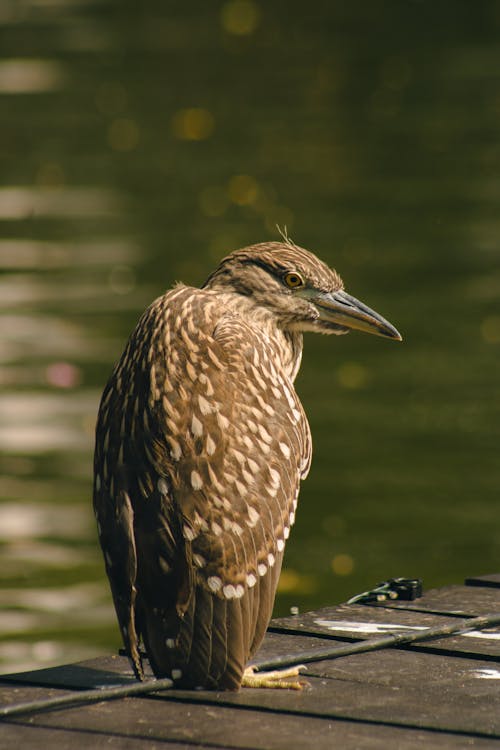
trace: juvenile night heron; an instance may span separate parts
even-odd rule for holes
[[[152,303],[140,319],[102,395],[96,431],[94,501],[100,539],[122,636],[138,679],[144,677],[139,646],[140,637],[155,675],[171,677],[180,687],[238,689],[247,663],[259,647],[270,619],[284,550],[295,515],[300,482],[308,474],[311,458],[311,440],[308,422],[293,384],[300,365],[304,330],[337,335],[356,329],[398,340],[402,337],[388,321],[344,291],[340,276],[312,254],[288,241],[254,245],[227,255],[200,290],[179,284]]]

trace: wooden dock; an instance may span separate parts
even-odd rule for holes
[[[98,748],[106,746],[128,749],[167,747],[171,750],[198,748],[224,749],[353,748],[500,748],[500,574],[467,579],[466,584],[431,590],[413,601],[390,600],[338,605],[273,621],[256,662],[315,652],[322,660],[309,662],[307,676],[310,685],[302,691],[243,689],[236,693],[170,690],[139,696],[74,705],[4,717],[0,725],[0,748]],[[112,656],[70,665],[0,677],[0,707],[61,696],[83,695],[80,691],[135,683],[126,657]],[[397,638],[462,623],[464,618],[488,616],[495,626],[409,643],[397,643]],[[392,635],[397,637],[392,647],[334,658],[335,654],[325,659],[326,652]]]

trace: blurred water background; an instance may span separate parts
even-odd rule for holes
[[[461,581],[465,575],[498,572],[500,536],[498,507],[500,386],[497,363],[500,349],[500,2],[491,0],[366,0],[315,2],[244,0],[182,3],[159,0],[1,0],[0,8],[0,451],[0,670],[5,672],[79,659],[116,650],[119,639],[91,513],[91,465],[98,395],[141,310],[176,279],[198,285],[227,250],[277,237],[276,224],[339,270],[349,291],[390,319],[405,336],[402,345],[356,333],[340,338],[308,337],[298,387],[310,419],[315,446],[312,471],[302,490],[297,524],[288,546],[276,613],[338,602],[391,576],[422,576],[427,587]]]

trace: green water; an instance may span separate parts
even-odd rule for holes
[[[19,0],[0,7],[0,451],[0,669],[10,671],[87,657],[117,649],[118,637],[90,509],[93,428],[100,391],[141,310],[176,279],[198,285],[228,249],[277,237],[276,224],[285,227],[296,242],[312,249],[342,274],[347,290],[386,316],[404,335],[403,345],[356,333],[340,338],[307,337],[298,388],[310,419],[315,448],[312,471],[302,490],[298,518],[287,552],[277,614],[340,601],[390,576],[420,576],[428,586],[460,582],[465,575],[497,572],[500,535],[498,492],[500,296],[500,4],[496,2],[385,0],[305,4],[290,2],[167,3],[102,0]]]

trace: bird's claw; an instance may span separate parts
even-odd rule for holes
[[[300,670],[307,670],[304,664],[295,666],[280,670],[275,670],[267,672],[255,672],[256,667],[251,666],[247,667],[243,675],[242,682],[242,687],[261,688],[273,688],[301,690],[305,687],[308,687],[310,683],[305,680],[289,679],[298,677],[300,674]]]

